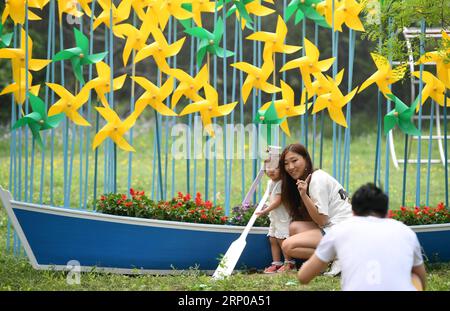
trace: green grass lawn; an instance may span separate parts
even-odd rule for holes
[[[25,258],[17,258],[6,250],[6,241],[7,221],[5,211],[0,209],[0,290],[7,290],[339,290],[339,278],[320,276],[309,285],[303,286],[297,282],[295,274],[278,275],[246,274],[239,273],[223,281],[211,282],[211,278],[194,269],[177,276],[129,276],[94,273],[83,273],[81,277],[81,285],[67,285],[65,272],[35,271]],[[374,128],[373,120],[363,119],[354,122],[352,133],[350,176],[349,189],[350,193],[362,184],[374,180],[374,168],[376,133],[367,129]],[[133,187],[151,193],[153,179],[152,168],[154,135],[141,124],[137,124],[136,135],[133,144],[137,151],[133,156]],[[426,183],[427,165],[421,165],[421,202],[425,204],[427,189],[431,189],[429,195],[429,204],[434,205],[444,200],[444,174],[443,165],[431,165],[431,176],[429,188]],[[49,173],[52,164],[55,169],[54,184],[54,201],[57,206],[63,203],[62,147],[59,138],[55,150],[55,161],[50,165],[48,155],[44,165],[45,173],[43,202],[50,202],[49,185]],[[428,290],[450,290],[450,264],[435,264],[428,266]],[[399,208],[401,204],[403,171],[401,166],[397,171],[390,162],[389,178],[390,208]],[[174,186],[171,182],[172,160],[169,155],[167,165],[168,197],[172,191],[186,191],[186,161],[175,161],[176,181]],[[9,187],[9,140],[3,127],[0,137],[0,186]],[[241,181],[241,163],[236,161],[233,166],[231,206],[239,204],[242,190]],[[78,206],[80,200],[78,144],[75,149],[74,167],[71,192],[72,206]],[[409,164],[407,173],[406,205],[414,205],[416,193],[415,189],[416,165]],[[126,191],[128,154],[118,151],[118,169],[119,191]],[[218,197],[217,204],[224,204],[224,160],[217,160],[216,176]],[[41,160],[41,153],[38,149],[35,156],[35,165],[33,183],[33,199],[36,203],[39,199]],[[323,168],[331,173],[333,144],[328,131],[324,141]],[[205,171],[205,161],[200,159],[197,163],[197,191],[204,193]],[[246,159],[245,168],[245,187],[248,188],[252,179],[252,162]],[[403,136],[396,131],[396,151],[399,158],[403,158]],[[104,157],[99,155],[99,195],[102,191],[103,165]],[[381,180],[384,185],[385,167],[384,161],[385,143],[383,136],[382,149]],[[213,162],[210,161],[210,198],[213,193]],[[422,153],[426,157],[428,153],[428,143],[422,143]],[[437,144],[433,144],[433,157],[437,158]],[[314,139],[318,148],[318,137],[310,137],[310,147]],[[92,203],[92,187],[90,187],[88,202]],[[296,140],[299,136],[294,134],[288,143]],[[414,158],[418,156],[413,149],[410,157]],[[89,185],[92,185],[92,173],[90,169]],[[313,161],[318,167],[318,153]],[[93,157],[91,153],[89,164],[93,164]],[[164,171],[165,161],[164,155],[162,166]],[[191,170],[195,166],[191,160]],[[23,171],[21,181],[25,180]]]

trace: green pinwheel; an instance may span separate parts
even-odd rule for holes
[[[33,112],[26,115],[20,119],[13,125],[12,129],[14,130],[24,126],[28,125],[31,130],[34,139],[43,149],[44,147],[40,134],[40,131],[56,128],[59,124],[64,118],[64,114],[60,113],[50,117],[47,116],[47,112],[45,107],[45,103],[38,97],[32,94],[28,93],[29,98],[30,102]]]
[[[278,116],[274,101],[273,100],[269,107],[265,110],[259,109],[255,117],[254,122],[256,123],[263,124],[267,126],[267,141],[268,145],[271,145],[271,130],[273,125],[279,125],[286,120],[286,117],[280,118]]]
[[[218,18],[214,32],[212,33],[205,29],[201,27],[196,27],[190,28],[185,30],[186,33],[192,36],[196,37],[200,39],[200,41],[197,52],[197,63],[198,65],[202,64],[203,59],[207,52],[222,58],[232,56],[235,54],[231,51],[226,50],[219,46],[223,33],[223,26],[222,18]]]
[[[327,28],[330,28],[330,26],[322,15],[317,12],[316,7],[318,3],[322,2],[322,0],[292,0],[286,8],[286,13],[285,17],[286,23],[295,13],[295,23],[296,25],[305,18],[307,18],[313,21],[320,26]]]
[[[417,97],[411,107],[409,107],[403,102],[399,98],[392,94],[387,94],[386,96],[393,101],[395,105],[394,109],[387,114],[384,118],[384,129],[385,135],[398,124],[399,129],[406,134],[413,135],[420,135],[421,133],[414,125],[412,121],[412,117],[419,102],[419,97]]]
[[[0,48],[5,48],[9,47],[10,44],[13,36],[13,33],[10,33],[2,34],[3,30],[3,25],[0,21]]]
[[[74,32],[76,44],[76,47],[64,50],[55,54],[52,60],[53,62],[65,60],[70,60],[72,64],[73,71],[77,80],[84,84],[83,72],[82,67],[84,65],[97,63],[103,60],[103,59],[107,54],[109,52],[104,52],[96,54],[89,55],[89,41],[87,37],[80,31],[74,27]]]
[[[259,1],[255,0],[221,0],[217,3],[219,7],[223,5],[224,2],[226,4],[231,2],[234,4],[229,8],[231,9],[228,9],[226,17],[228,18],[230,16],[235,12],[237,16],[241,22],[242,26],[242,28],[246,27],[252,30],[254,30],[253,25],[253,21],[248,11],[247,7],[250,3],[255,2],[259,3]]]

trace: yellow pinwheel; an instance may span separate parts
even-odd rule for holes
[[[119,36],[123,36],[127,38],[125,46],[123,50],[123,60],[124,66],[126,66],[130,55],[133,49],[134,50],[138,51],[142,49],[146,46],[146,42],[150,35],[151,31],[151,26],[152,20],[150,17],[151,13],[148,9],[147,14],[149,18],[145,18],[139,30],[133,26],[129,24],[122,24],[115,26],[115,31]]]
[[[251,92],[252,88],[260,89],[267,93],[276,93],[282,90],[274,85],[267,82],[267,80],[273,71],[274,69],[274,65],[272,61],[267,61],[263,63],[261,68],[256,67],[248,63],[244,62],[239,62],[230,65],[236,68],[247,73],[247,77],[242,86],[242,95],[243,103],[245,104]]]
[[[200,27],[202,27],[202,20],[201,16],[202,12],[207,12],[211,13],[215,12],[215,5],[216,5],[213,1],[205,0],[191,0],[189,2],[192,7],[191,12],[192,10],[193,19],[196,24]],[[220,9],[218,6],[218,10]]]
[[[151,23],[154,27],[158,27],[159,23],[159,19],[160,9],[163,0],[144,0],[147,9],[146,13],[142,12],[143,13],[138,13],[138,17],[143,21],[145,19],[150,19]],[[132,4],[135,11],[137,7],[133,5],[133,3],[141,1],[139,0],[133,0]]]
[[[332,26],[333,16],[333,1],[334,1],[334,7],[335,11],[341,4],[342,0],[324,0],[324,1],[321,2],[317,4],[316,9],[318,13],[325,17],[326,22],[330,25],[330,28]],[[336,28],[336,19],[335,21],[335,30]]]
[[[123,122],[121,120],[115,111],[108,107],[95,107],[96,109],[108,123],[95,135],[93,142],[93,151],[109,136],[117,146],[123,150],[128,151],[135,152],[135,150],[126,140],[123,135],[134,126],[138,116],[142,113],[142,110],[135,109]]]
[[[313,72],[313,76],[317,79],[312,83],[312,92],[308,92],[308,100],[312,97],[316,95],[322,95],[331,92],[334,86],[334,85],[339,86],[342,81],[344,73],[344,69],[343,69],[336,75],[335,80],[331,77],[320,72],[314,73]],[[302,95],[302,100],[304,100],[304,96],[306,95],[306,90],[303,90]]]
[[[2,24],[4,24],[9,15],[15,24],[25,24],[25,16],[26,14],[25,9],[26,5],[25,4],[25,0],[5,0],[5,6],[4,10],[2,14]],[[28,0],[28,8],[36,8],[43,9],[45,5],[50,1],[48,0]],[[28,12],[28,20],[40,20],[41,18],[35,14],[30,10]]]
[[[22,105],[26,98],[26,84],[25,69],[21,69],[21,74],[17,76],[17,80],[15,77],[15,82],[5,87],[0,94],[0,96],[5,94],[12,93],[14,94],[14,99],[17,104]],[[32,94],[37,96],[39,92],[40,84],[33,86],[32,85],[33,78],[30,72],[28,72],[28,92]]]
[[[131,0],[131,6],[132,8],[135,12],[140,20],[142,21],[146,20],[146,13],[145,9],[151,4],[153,5],[154,0]]]
[[[280,80],[281,84],[282,99],[274,101],[274,103],[278,118],[282,119],[284,118],[279,127],[286,133],[286,135],[290,136],[290,132],[288,124],[287,118],[295,116],[303,115],[306,111],[306,105],[302,104],[295,106],[295,97],[294,92],[290,86],[282,80]],[[261,111],[267,110],[272,103],[271,101],[264,104],[260,109]],[[311,105],[312,104],[308,104],[308,110]]]
[[[204,88],[205,88],[205,95],[206,99],[190,104],[183,109],[179,115],[181,116],[192,113],[200,112],[201,117],[203,125],[211,137],[214,137],[214,132],[212,126],[212,118],[228,115],[236,106],[237,102],[232,103],[219,106],[218,101],[218,93],[210,84],[206,84]]]
[[[337,6],[335,11],[334,24],[334,28],[342,33],[342,24],[346,24],[350,28],[357,31],[365,31],[363,25],[358,16],[364,7],[362,3],[358,3],[357,1],[353,0],[342,0]]]
[[[177,116],[177,114],[169,108],[163,103],[170,94],[172,93],[174,80],[172,77],[170,78],[159,88],[151,82],[144,77],[132,77],[133,80],[146,90],[142,96],[138,99],[135,105],[137,109],[143,109],[148,105],[150,106],[162,115],[167,116]]]
[[[443,40],[442,46],[446,49],[442,50],[439,50],[426,53],[420,57],[416,64],[424,64],[428,62],[436,62],[436,70],[438,79],[444,83],[449,90],[450,88],[450,62],[448,62],[448,55],[450,55],[450,36],[444,31],[442,31],[442,42]]]
[[[310,75],[317,72],[321,72],[326,71],[330,68],[333,63],[335,59],[335,57],[319,61],[319,56],[320,56],[318,48],[311,42],[305,38],[304,39],[305,56],[293,60],[288,62],[281,68],[280,72],[281,72],[295,68],[299,68],[300,72],[306,88],[309,93],[313,93],[312,84]]]
[[[97,62],[96,66],[98,77],[87,82],[85,86],[88,90],[94,88],[100,100],[105,107],[109,107],[108,101],[105,96],[106,93],[110,92],[111,88],[110,83],[110,67],[103,62]],[[118,77],[113,80],[113,91],[121,89],[125,81],[127,75],[125,74]]]
[[[162,72],[170,74],[170,68],[166,60],[166,58],[176,55],[181,49],[185,40],[185,36],[181,39],[170,45],[168,43],[161,30],[155,27],[151,27],[151,32],[153,37],[155,41],[149,45],[147,45],[139,51],[136,55],[135,60],[135,64],[146,58],[152,55],[156,63]]]
[[[112,11],[112,23],[114,26],[128,19],[131,11],[131,0],[122,0],[117,8],[110,0],[98,0],[98,4],[99,3],[103,10],[101,14],[96,18],[93,24],[93,28],[94,30],[103,23],[109,28],[111,28],[110,21],[111,21],[111,17],[110,15]],[[117,34],[113,26],[113,31],[116,36],[123,38],[118,34]]]
[[[183,0],[161,0],[161,4],[158,18],[160,23],[160,29],[164,30],[168,21],[171,15],[177,19],[182,20],[188,19],[193,17],[191,12],[185,10],[181,5],[189,1]]]
[[[431,73],[426,71],[422,71],[422,81],[425,82],[425,86],[422,91],[422,100],[421,105],[423,105],[426,100],[430,97],[440,105],[444,107],[445,103],[445,92],[446,88],[445,84]],[[420,79],[420,71],[416,71],[411,74]],[[450,101],[447,97],[447,107],[450,107]],[[420,107],[418,104],[415,111],[418,112]]]
[[[77,4],[80,2],[77,0],[58,0],[59,22],[60,20],[60,24],[62,20],[62,16],[65,12],[68,15],[73,15],[71,16],[79,17],[83,16],[83,12],[78,11]]]
[[[317,97],[316,101],[315,101],[312,113],[316,113],[326,108],[327,108],[329,114],[331,119],[338,124],[344,127],[347,127],[347,123],[342,109],[355,95],[357,91],[357,87],[345,96],[341,92],[337,85],[334,84],[331,93],[324,94]]]
[[[252,14],[259,17],[268,16],[276,11],[267,7],[263,6],[261,1],[249,0],[240,0],[238,1],[234,0],[236,9],[234,9],[236,13],[236,17],[241,20],[241,26],[243,30],[247,25],[247,20],[250,18],[249,15]],[[240,16],[241,14],[240,12],[247,14],[247,18]],[[238,4],[237,2],[243,3],[244,9],[240,8],[240,3]],[[274,2],[269,1],[264,2],[273,3]]]
[[[254,40],[261,41],[265,42],[263,57],[264,61],[270,61],[272,58],[272,53],[280,53],[291,54],[301,49],[301,47],[297,46],[288,45],[284,44],[286,37],[288,31],[285,23],[282,17],[278,15],[278,19],[275,33],[265,32],[256,32],[247,37],[248,40]]]
[[[77,0],[84,12],[87,16],[91,17],[92,13],[91,11],[90,4],[93,0]]]
[[[372,58],[378,70],[363,83],[359,88],[358,93],[362,91],[372,84],[376,83],[380,90],[385,96],[392,93],[388,86],[402,79],[407,69],[407,64],[401,65],[393,69],[391,67],[387,59],[381,55],[375,53],[371,53]]]
[[[171,106],[173,110],[177,104],[179,100],[183,95],[195,102],[203,99],[197,92],[202,88],[208,83],[208,79],[209,71],[207,65],[205,64],[195,78],[192,77],[188,74],[180,69],[172,69],[172,75],[180,81],[180,83],[174,92],[171,101]]]
[[[18,80],[19,74],[23,68],[25,70],[25,65],[26,55],[28,55],[28,70],[34,71],[38,71],[42,69],[46,66],[51,62],[51,60],[39,59],[32,59],[33,46],[33,42],[30,36],[28,36],[28,53],[26,53],[26,32],[22,28],[21,37],[21,48],[6,48],[0,49],[0,58],[12,59],[13,76],[14,80]]]
[[[48,116],[52,116],[60,113],[64,113],[68,118],[76,124],[82,126],[90,126],[90,123],[82,117],[78,111],[81,107],[85,104],[89,97],[89,89],[83,87],[79,93],[75,96],[62,86],[58,84],[50,83],[45,84],[56,93],[60,98],[58,101],[51,106],[48,112]]]

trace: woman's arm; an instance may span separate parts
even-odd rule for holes
[[[301,197],[306,207],[309,214],[314,222],[321,227],[325,226],[328,222],[328,216],[319,213],[317,208],[314,203],[308,195],[308,194],[304,193],[303,195],[301,192]]]
[[[307,193],[308,185],[310,181],[311,177],[311,173],[306,179],[305,181],[301,180],[297,180],[297,186],[300,193],[301,198],[310,216],[315,223],[321,227],[326,225],[328,222],[328,216],[319,213],[317,208]]]
[[[275,197],[273,201],[272,201],[268,207],[256,213],[257,217],[258,216],[262,215],[267,214],[271,211],[277,208],[281,205],[281,195],[275,195]]]

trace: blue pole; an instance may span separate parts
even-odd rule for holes
[[[420,206],[420,188],[421,182],[420,180],[421,174],[420,170],[421,166],[421,135],[419,135],[418,140],[418,153],[417,157],[416,176],[416,206]],[[423,69],[423,64],[420,64],[420,70],[419,93],[419,100],[420,104],[419,104],[418,127],[419,133],[421,130],[422,124],[421,120],[422,116],[422,104],[421,106],[422,98],[423,83],[422,79]],[[420,37],[420,55],[424,55],[424,41],[423,37]],[[423,35],[425,32],[425,23],[422,19],[421,24],[421,34]]]

